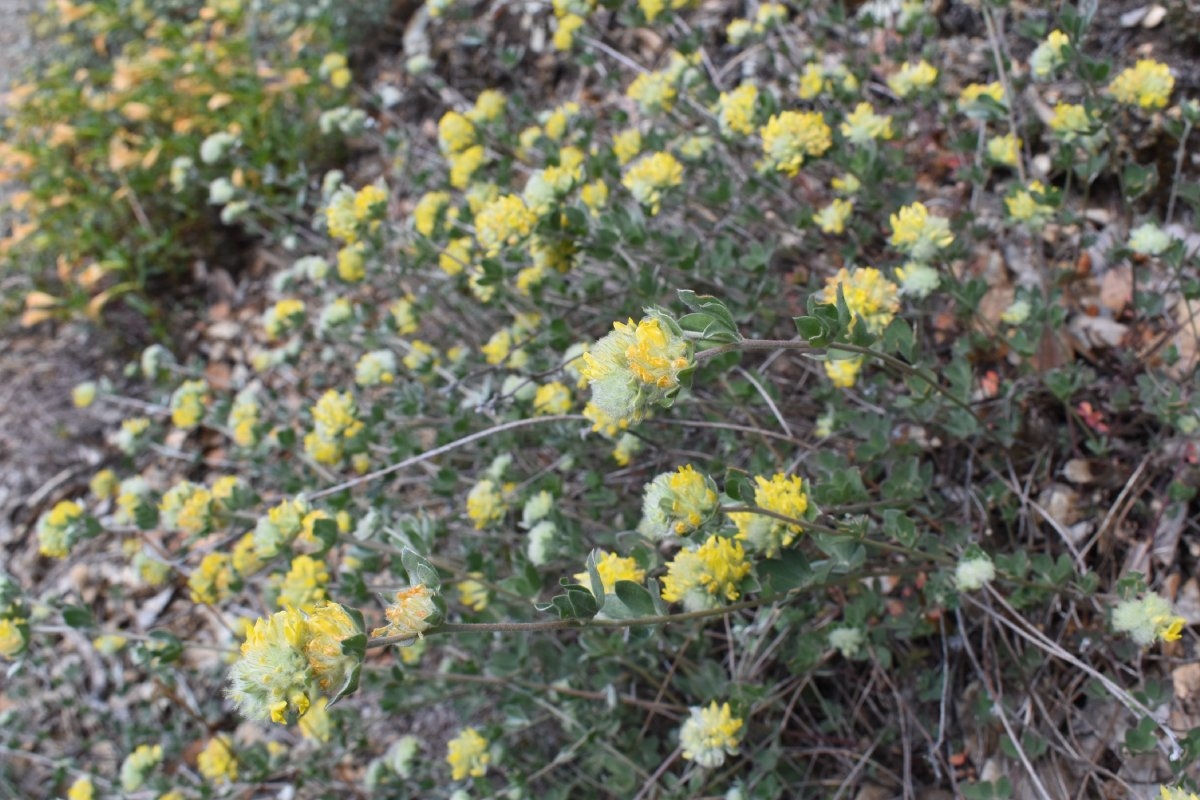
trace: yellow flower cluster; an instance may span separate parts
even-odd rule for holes
[[[600,556],[596,561],[596,569],[601,579],[604,593],[609,594],[614,593],[616,582],[626,580],[641,584],[645,579],[646,573],[633,557],[623,557],[611,552],[602,552]],[[574,574],[573,578],[580,584],[590,588],[590,574],[586,571]]]
[[[668,572],[663,578],[662,598],[668,602],[682,602],[687,612],[717,608],[725,602],[737,600],[740,595],[740,582],[750,573],[752,566],[746,559],[742,545],[729,538],[713,535],[698,547],[681,549],[667,566]]]
[[[202,379],[184,381],[174,392],[170,400],[170,406],[172,423],[177,427],[186,430],[196,427],[203,417],[206,405],[211,401],[208,384]]]
[[[1107,133],[1084,105],[1059,102],[1055,107],[1048,126],[1060,140],[1067,144],[1079,143],[1089,150],[1094,150],[1107,139]]]
[[[1032,180],[1027,187],[1018,187],[1005,198],[1005,204],[1010,216],[1015,221],[1026,224],[1031,228],[1040,228],[1054,213],[1054,206],[1045,202],[1047,195],[1046,187],[1039,180]]]
[[[820,209],[814,216],[814,221],[822,232],[829,234],[839,235],[845,232],[845,225],[852,213],[854,205],[853,201],[840,198],[836,198]]]
[[[1046,80],[1051,77],[1056,69],[1065,63],[1067,49],[1070,43],[1069,38],[1063,31],[1057,29],[1052,31],[1044,41],[1040,43],[1031,55],[1029,61],[1030,70],[1035,80]]]
[[[674,321],[653,312],[635,325],[631,318],[627,323],[614,322],[614,330],[598,341],[583,357],[584,363],[580,373],[588,382],[592,391],[592,400],[585,412],[596,424],[596,430],[612,426],[617,427],[642,420],[654,405],[669,405],[679,387],[679,374],[693,365],[691,347]]]
[[[1174,79],[1168,66],[1151,59],[1141,59],[1132,67],[1127,68],[1117,75],[1109,85],[1108,90],[1117,101],[1129,105],[1135,105],[1146,110],[1162,109],[1166,106],[1174,87]]]
[[[784,111],[771,117],[761,132],[764,156],[763,164],[766,168],[778,170],[789,176],[795,176],[806,159],[822,156],[832,146],[832,132],[819,112]]]
[[[938,74],[937,69],[923,59],[915,63],[907,63],[902,66],[887,79],[888,88],[901,99],[905,99],[915,92],[920,92],[930,88],[936,81]]]
[[[342,641],[363,632],[341,604],[331,603],[318,606],[308,614],[296,609],[287,609],[256,621],[241,648],[241,655],[230,671],[229,697],[246,718],[289,724],[308,711],[314,698],[320,694],[331,695],[340,692],[358,668],[358,659],[343,652]]]
[[[309,612],[326,599],[326,586],[330,577],[324,562],[307,555],[301,555],[294,558],[278,589],[277,606]]]
[[[646,114],[655,114],[670,111],[673,107],[678,94],[678,84],[680,72],[668,68],[664,70],[640,73],[629,86],[626,91],[626,96],[638,104],[641,111]]]
[[[428,238],[432,238],[435,232],[443,211],[451,204],[452,199],[449,193],[441,191],[428,192],[421,196],[413,210],[412,215],[415,230],[420,234]]]
[[[988,158],[993,164],[1009,167],[1014,167],[1018,164],[1021,144],[1021,140],[1012,133],[994,137],[987,141],[986,149]]]
[[[474,523],[475,529],[480,530],[493,523],[500,521],[508,509],[504,488],[495,481],[489,478],[485,478],[474,485],[468,494],[467,501],[467,510],[468,516]]]
[[[290,500],[286,499],[268,510],[267,515],[258,519],[253,535],[256,553],[263,558],[269,558],[275,556],[285,547],[293,542],[301,533],[304,527],[304,521],[310,510],[306,502],[301,499]]]
[[[972,119],[986,119],[990,113],[990,106],[986,104],[985,98],[1003,107],[1007,105],[1004,89],[999,81],[988,84],[970,84],[963,89],[958,99],[958,110]]]
[[[917,202],[900,209],[898,213],[890,216],[890,222],[892,229],[891,244],[914,260],[920,262],[928,262],[940,251],[950,246],[955,238],[949,227],[949,221],[944,218],[930,215],[924,203]]]
[[[259,405],[253,392],[243,391],[238,394],[231,406],[226,424],[231,431],[234,443],[241,447],[253,447],[258,441],[257,427],[259,423]]]
[[[401,636],[407,639],[422,638],[423,632],[429,629],[439,617],[441,612],[434,601],[435,593],[423,583],[418,585],[397,592],[394,600],[385,611],[388,624],[372,631],[372,637],[390,637]]]
[[[572,401],[570,389],[560,381],[555,381],[538,386],[534,397],[533,406],[535,415],[558,415],[568,413],[571,407]]]
[[[822,303],[835,303],[839,285],[850,313],[873,334],[880,334],[890,323],[899,309],[898,287],[875,268],[857,268],[852,271],[843,267],[834,275],[826,279],[826,286],[821,295]]]
[[[642,137],[640,131],[635,128],[627,128],[613,135],[612,150],[620,166],[624,166],[640,153],[642,148]]]
[[[722,132],[725,136],[748,136],[754,133],[757,127],[756,123],[759,89],[752,83],[743,83],[731,92],[724,92],[720,95],[717,106],[718,121]]]
[[[661,209],[662,191],[683,184],[683,166],[673,155],[663,152],[657,152],[641,157],[629,167],[621,182],[640,204],[649,209],[651,215],[657,215]]]
[[[858,91],[859,83],[856,77],[841,63],[827,64],[812,62],[805,66],[799,79],[798,94],[802,100],[812,100],[823,94],[832,93],[839,90],[848,94],[852,94]]]
[[[264,313],[262,320],[263,329],[269,339],[276,340],[293,331],[302,323],[306,309],[303,301],[295,298],[285,298],[278,301]]]
[[[140,745],[126,757],[122,764],[120,771],[120,786],[126,792],[134,792],[142,786],[151,771],[161,763],[163,756],[163,749],[161,745]]]
[[[487,741],[473,727],[467,727],[448,742],[447,763],[452,767],[452,780],[462,780],[468,777],[481,777],[486,774],[490,760]]]
[[[10,617],[0,618],[0,658],[11,660],[23,652],[27,644],[27,626],[24,619]]]
[[[160,524],[165,530],[176,530],[195,536],[206,533],[213,525],[214,499],[211,492],[205,487],[186,481],[181,481],[165,492],[159,504]]]
[[[500,197],[484,206],[475,216],[474,221],[477,241],[488,257],[496,257],[505,246],[515,245],[530,235],[538,220],[537,214],[526,206],[522,198],[516,195],[511,194]]]
[[[55,558],[65,558],[72,547],[84,532],[84,509],[78,502],[67,500],[59,501],[49,512],[39,518],[36,529],[39,545],[39,552],[43,555]]]
[[[231,559],[229,555],[218,552],[212,552],[205,555],[199,566],[188,578],[188,585],[192,602],[199,604],[214,606],[221,601],[230,596],[235,578],[231,568]]]
[[[851,143],[862,146],[878,140],[887,140],[893,138],[892,117],[884,115],[877,114],[871,104],[866,102],[858,103],[853,112],[846,117],[840,128],[842,135]]]
[[[679,735],[683,758],[692,761],[705,769],[713,769],[724,765],[726,755],[736,754],[744,724],[742,719],[733,717],[729,703],[719,704],[714,700],[706,707],[691,707],[688,718],[681,727]]]
[[[197,767],[202,777],[210,783],[217,785],[236,781],[238,773],[238,761],[233,749],[233,741],[227,735],[219,735],[211,738],[197,757]]]
[[[709,520],[717,508],[718,500],[715,483],[690,465],[683,465],[675,471],[657,475],[646,487],[643,498],[642,518],[638,530],[647,538],[658,539],[671,534],[686,536],[696,531]]]
[[[1112,615],[1113,628],[1119,632],[1127,634],[1141,647],[1147,647],[1156,640],[1160,639],[1165,642],[1173,642],[1181,638],[1181,634],[1186,622],[1184,618],[1173,614],[1170,603],[1163,597],[1153,592],[1149,592],[1139,599],[1123,600],[1114,607]]]
[[[476,143],[477,132],[475,126],[466,116],[454,111],[447,111],[438,122],[438,140],[441,151],[446,155],[452,155],[462,152]]]
[[[737,539],[746,542],[751,549],[769,558],[775,558],[782,548],[790,546],[794,540],[802,531],[801,523],[808,508],[808,499],[803,482],[798,476],[777,473],[769,479],[762,476],[755,476],[756,487],[753,505],[797,521],[789,522],[772,516],[750,512],[736,512],[728,515],[738,530]]]
[[[346,443],[359,435],[365,426],[357,416],[357,406],[350,392],[339,393],[331,388],[318,401],[311,410],[315,428],[305,436],[304,444],[306,453],[319,463],[329,465],[337,465],[343,460]]]

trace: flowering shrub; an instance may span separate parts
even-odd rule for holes
[[[308,210],[303,191],[314,167],[339,155],[343,137],[362,128],[363,112],[347,108],[349,72],[341,52],[345,12],[327,1],[306,7],[220,1],[186,6],[166,0],[132,3],[105,0],[77,4],[66,0],[50,5],[40,23],[63,55],[8,91],[8,132],[0,149],[0,178],[24,185],[4,203],[13,226],[0,243],[0,259],[41,280],[45,271],[49,293],[28,296],[24,320],[32,324],[53,315],[86,313],[94,317],[114,298],[143,292],[149,281],[181,278],[196,259],[228,256],[228,230],[241,229],[282,242],[294,236]],[[332,130],[322,130],[326,115],[346,111]]]
[[[1052,19],[984,3],[978,13],[989,56],[963,65],[950,62],[921,3],[823,20],[865,47],[844,48],[817,35],[825,7],[764,4],[732,24],[686,2],[554,2],[527,45],[588,77],[568,97],[447,83],[448,64],[415,55],[388,80],[447,105],[423,125],[403,126],[383,112],[369,138],[383,167],[361,182],[339,171],[283,181],[252,201],[278,238],[315,197],[301,246],[280,249],[261,302],[245,313],[235,368],[155,346],[126,371],[143,379],[130,398],[103,377],[73,393],[81,414],[98,407],[130,410],[110,434],[115,461],[83,490],[47,503],[34,528],[44,566],[104,564],[46,590],[13,577],[0,580],[0,653],[23,688],[66,651],[136,683],[150,700],[96,713],[95,726],[123,723],[112,748],[45,754],[75,771],[46,778],[56,793],[87,797],[94,787],[185,799],[269,791],[300,796],[781,798],[835,793],[1010,797],[1018,783],[1043,798],[1078,792],[1082,755],[1063,731],[1110,722],[1119,739],[1095,744],[1159,761],[1151,794],[1189,796],[1200,725],[1159,683],[1193,644],[1194,604],[1170,576],[1195,504],[1196,235],[1182,222],[1200,198],[1187,187],[1189,143],[1200,107],[1179,93],[1165,61],[1110,65],[1091,42],[1096,21],[1068,6]],[[187,210],[249,198],[251,153],[281,144],[228,121],[198,132],[159,180],[185,187],[207,175]],[[301,36],[294,58],[313,62],[294,87],[311,113],[342,96],[353,76],[336,46]],[[456,42],[483,23],[470,9],[439,1],[421,18]],[[172,35],[235,31],[252,9],[222,1]],[[1113,794],[1128,781],[1109,762],[1087,778]],[[635,43],[642,28],[669,50],[644,64]],[[1175,174],[1163,175],[1142,151],[1166,144]],[[343,123],[308,113],[288,136]],[[29,733],[9,725],[5,748],[28,749]],[[123,621],[109,605],[124,597],[140,609]],[[499,44],[488,65],[526,57]],[[64,247],[46,228],[40,248]],[[1097,197],[1126,209],[1116,221]]]

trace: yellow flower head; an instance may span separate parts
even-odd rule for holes
[[[67,800],[94,800],[95,796],[95,791],[93,783],[90,777],[86,776],[82,776],[73,782],[68,791],[67,796]]]
[[[643,114],[650,115],[670,111],[677,96],[677,78],[666,71],[640,73],[626,90],[626,96],[637,103]]]
[[[709,477],[700,473],[690,465],[684,465],[675,471],[658,475],[648,484],[644,493],[642,519],[639,525],[639,531],[648,538],[657,539],[669,534],[686,536],[700,528],[715,512],[718,500],[715,484]]]
[[[988,159],[995,164],[1008,167],[1016,167],[1019,159],[1021,140],[1011,133],[990,138],[986,146]]]
[[[717,114],[722,133],[726,136],[749,136],[756,131],[756,114],[759,92],[757,87],[752,83],[743,83],[731,92],[722,93],[718,101]]]
[[[924,204],[917,202],[908,206],[902,207],[897,214],[891,215],[890,222],[892,229],[891,244],[914,260],[924,262],[931,260],[939,251],[948,247],[953,243],[954,237],[945,218],[930,215]]]
[[[398,591],[394,600],[385,611],[388,624],[371,632],[373,637],[388,637],[401,636],[409,639],[422,638],[423,632],[431,627],[431,620],[436,620],[441,614],[434,601],[435,593],[423,583],[416,586]]]
[[[1104,131],[1099,122],[1095,120],[1084,105],[1063,103],[1059,102],[1055,107],[1049,125],[1058,138],[1067,143],[1078,142],[1103,141]]]
[[[483,611],[489,603],[489,592],[487,588],[478,578],[482,577],[482,573],[471,573],[472,577],[457,584],[460,603],[477,612]]]
[[[507,99],[503,92],[493,89],[486,89],[479,94],[472,109],[467,115],[471,121],[478,123],[492,122],[497,120],[505,113]]]
[[[831,359],[823,362],[824,369],[834,387],[845,389],[852,388],[855,383],[864,363],[863,356],[846,359]]]
[[[871,104],[866,102],[860,102],[842,124],[840,128],[842,134],[848,141],[861,146],[877,140],[887,140],[893,138],[892,120],[891,116],[877,114]]]
[[[799,78],[798,94],[801,99],[812,100],[824,93],[831,93],[838,89],[849,94],[857,91],[859,86],[858,79],[841,63],[827,64],[821,64],[813,62],[806,65]]]
[[[906,63],[888,78],[887,85],[899,98],[904,99],[915,92],[923,91],[929,88],[935,83],[938,73],[937,69],[923,59],[915,63]]]
[[[1108,87],[1109,91],[1117,101],[1129,105],[1135,105],[1146,110],[1162,109],[1166,106],[1174,87],[1174,79],[1168,66],[1150,59],[1142,59],[1116,76]]]
[[[740,582],[751,572],[751,565],[746,559],[742,545],[728,538],[714,535],[696,549],[681,549],[668,565],[668,573],[663,578],[662,598],[668,602],[682,602],[687,612],[717,608],[727,601],[737,600],[740,595]]]
[[[485,478],[474,485],[468,494],[467,501],[467,513],[474,523],[476,529],[480,530],[493,523],[500,521],[507,511],[507,505],[504,493],[494,480]]]
[[[683,181],[683,166],[673,155],[663,152],[656,152],[641,157],[626,170],[622,183],[640,204],[650,209],[652,216],[660,212],[663,190],[681,185]]]
[[[0,658],[11,660],[24,651],[26,644],[26,628],[23,620],[11,618],[0,618]]]
[[[728,515],[738,530],[737,539],[746,542],[751,549],[769,558],[775,558],[782,548],[789,546],[802,531],[801,523],[808,508],[808,498],[802,481],[798,476],[776,473],[771,479],[755,476],[756,488],[754,502],[756,506],[792,519],[797,522],[788,522],[772,516],[750,512],[736,512]]]
[[[1043,202],[1046,198],[1046,188],[1040,181],[1034,180],[1026,187],[1018,187],[1005,198],[1005,204],[1010,216],[1016,221],[1027,225],[1032,228],[1040,228],[1053,214],[1055,209],[1053,205]]]
[[[872,333],[879,334],[890,324],[899,309],[898,287],[875,268],[858,268],[851,271],[843,267],[826,281],[826,287],[820,295],[823,303],[835,303],[839,285],[849,311]]]
[[[326,599],[326,587],[330,576],[324,562],[307,555],[301,555],[293,558],[289,570],[284,577],[280,586],[277,604],[282,607],[310,611],[318,604]]]
[[[610,594],[614,592],[616,582],[626,580],[641,584],[645,579],[645,570],[640,567],[635,559],[630,557],[622,557],[610,552],[602,552],[601,556],[596,561],[596,569],[600,576],[604,594]],[[585,570],[572,576],[576,581],[582,585],[590,588],[590,574]]]
[[[653,313],[635,325],[631,319],[626,323],[614,322],[614,330],[597,342],[583,357],[584,363],[580,372],[592,387],[592,404],[601,416],[619,425],[644,419],[651,406],[669,403],[679,386],[679,374],[693,365],[691,347],[673,322]]]
[[[170,405],[172,422],[176,427],[187,430],[196,427],[203,417],[206,405],[211,401],[208,384],[203,380],[187,380],[172,394]]]
[[[689,718],[685,721],[680,731],[680,742],[684,759],[695,761],[701,767],[712,769],[723,765],[727,754],[736,754],[744,723],[740,718],[733,717],[729,703],[719,704],[715,700],[706,707],[691,707]]]
[[[1069,44],[1069,38],[1062,30],[1054,30],[1048,35],[1047,39],[1040,43],[1031,55],[1029,61],[1030,70],[1035,80],[1046,80],[1052,77],[1054,71],[1065,63],[1066,51]]]
[[[795,177],[806,158],[822,156],[832,145],[832,132],[820,112],[805,112],[785,111],[771,117],[761,132],[763,142],[764,166],[784,173]]]
[[[188,585],[192,602],[199,604],[215,605],[231,594],[231,586],[234,580],[230,556],[219,552],[214,552],[206,554],[197,569],[189,576]]]
[[[253,533],[257,556],[268,559],[279,553],[282,548],[294,541],[303,529],[303,520],[308,511],[307,503],[301,499],[285,500],[268,510],[267,515],[258,519]]]
[[[535,415],[555,415],[567,413],[570,409],[572,400],[569,388],[561,382],[556,381],[538,386],[533,403]]]
[[[558,18],[553,38],[553,44],[556,50],[563,51],[569,51],[573,47],[576,32],[586,24],[586,19],[582,16],[574,14],[569,14]]]
[[[839,235],[845,232],[845,225],[853,210],[854,204],[853,200],[837,198],[819,210],[814,216],[814,221],[822,232],[835,235]]]
[[[459,735],[449,741],[446,761],[452,767],[452,780],[462,780],[468,777],[481,777],[486,774],[490,758],[488,751],[488,742],[473,727],[467,727],[461,731]]]
[[[72,390],[72,402],[75,408],[83,409],[89,407],[96,397],[97,389],[95,382],[87,381],[76,385]]]
[[[1002,84],[998,81],[986,85],[974,83],[965,87],[960,94],[958,101],[958,110],[973,119],[986,119],[990,113],[990,109],[984,98],[988,99],[1003,107],[1007,107],[1007,101]]]
[[[636,128],[628,128],[614,135],[613,139],[612,150],[618,161],[619,165],[623,167],[641,152],[642,146],[642,135]]]
[[[412,212],[415,230],[424,237],[433,237],[442,212],[451,204],[452,197],[446,192],[426,192],[418,201]]]
[[[1115,630],[1129,635],[1135,643],[1142,647],[1147,647],[1158,639],[1167,642],[1177,641],[1187,620],[1173,614],[1170,603],[1163,597],[1153,592],[1149,592],[1139,599],[1123,600],[1114,607],[1112,617],[1113,626]]]
[[[76,501],[62,500],[39,518],[36,528],[39,545],[39,552],[43,555],[55,558],[66,558],[70,549],[83,533],[84,508]]]
[[[305,305],[303,301],[295,298],[286,298],[278,301],[269,309],[264,314],[262,321],[264,331],[268,338],[272,340],[278,339],[296,329],[302,323],[305,310]]]
[[[474,224],[478,243],[489,257],[495,257],[506,246],[514,245],[530,235],[538,220],[538,215],[528,208],[520,196],[510,194],[501,197],[487,204],[475,215]]]
[[[133,792],[140,788],[152,770],[163,760],[163,749],[161,745],[140,745],[123,761],[120,772],[120,780],[121,788],[127,792]]]
[[[455,111],[447,111],[439,121],[438,128],[439,147],[445,155],[451,155],[459,153],[476,143],[476,128],[467,117]]]
[[[364,429],[364,424],[357,416],[357,406],[350,392],[339,393],[330,388],[311,409],[315,429],[305,436],[305,451],[319,463],[331,465],[339,464],[344,456],[344,447],[346,442],[355,438]]]
[[[204,779],[215,785],[233,782],[237,780],[238,770],[238,763],[233,748],[233,741],[227,735],[219,735],[211,738],[197,757],[197,768]]]
[[[478,171],[487,161],[487,153],[483,145],[472,145],[459,153],[449,156],[450,165],[449,182],[452,187],[458,189],[464,189],[468,187],[472,179]]]

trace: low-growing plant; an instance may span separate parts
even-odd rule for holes
[[[305,188],[343,152],[343,137],[362,128],[364,113],[348,107],[351,76],[344,53],[347,10],[333,4],[183,3],[172,0],[133,3],[104,1],[54,4],[37,22],[38,35],[50,41],[53,57],[31,67],[28,78],[8,91],[7,133],[0,152],[1,178],[23,184],[5,203],[12,229],[0,244],[7,270],[30,275],[40,290],[27,298],[24,322],[30,325],[52,316],[97,316],[109,301],[124,296],[147,314],[146,288],[180,285],[199,259],[237,268],[231,256],[246,233],[278,242],[302,235],[298,222],[311,208]]]

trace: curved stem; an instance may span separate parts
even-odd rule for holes
[[[397,463],[307,495],[307,499],[312,500],[334,494],[415,465],[490,436],[507,431],[533,425],[566,421],[586,421],[586,416],[574,414],[563,414],[520,419],[500,424],[463,437],[431,450],[416,455]]]
[[[706,349],[695,354],[695,362],[701,362],[729,352],[739,351],[776,350],[784,349],[811,352],[819,352],[823,350],[838,350],[871,357],[903,373],[919,379],[971,416],[983,431],[983,423],[970,405],[956,396],[925,371],[891,355],[867,347],[846,343],[833,342],[823,348],[818,348],[803,340],[781,340],[745,339],[738,342],[721,345]]]
[[[623,619],[564,619],[523,622],[461,623],[444,623],[424,632],[425,635],[448,633],[533,632],[597,628],[615,629],[681,622],[718,616],[767,604],[786,600],[789,593],[777,593],[750,600],[724,605],[717,608],[663,615],[656,615]],[[367,648],[384,647],[412,640],[412,635],[375,638],[368,641]]]

